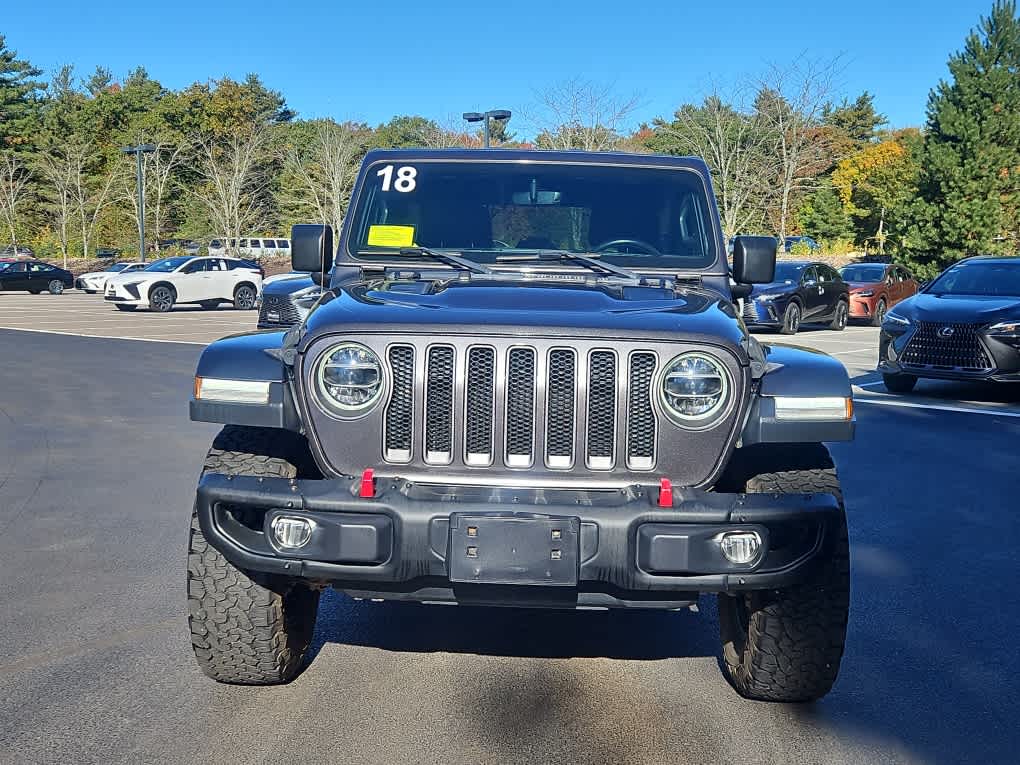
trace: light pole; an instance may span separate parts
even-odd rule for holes
[[[509,110],[491,110],[483,113],[475,112],[468,112],[463,114],[463,118],[470,123],[483,122],[484,148],[490,148],[490,119],[502,122],[509,120],[512,115]]]
[[[138,225],[140,248],[140,260],[144,263],[146,259],[145,246],[145,233],[144,220],[145,216],[144,197],[144,177],[143,154],[155,152],[157,148],[154,144],[139,144],[134,146],[122,147],[121,151],[126,154],[134,154],[136,158],[136,180],[138,203]]]

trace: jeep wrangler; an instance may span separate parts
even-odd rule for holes
[[[217,681],[246,684],[285,683],[301,672],[313,632],[320,593],[328,586],[359,599],[560,609],[692,609],[703,594],[717,594],[723,662],[733,688],[748,698],[781,701],[817,700],[833,687],[843,651],[849,604],[849,562],[846,517],[835,467],[823,442],[851,440],[855,426],[851,388],[844,366],[820,352],[762,344],[749,334],[732,301],[773,278],[777,248],[773,238],[736,237],[730,271],[707,166],[700,159],[642,155],[496,150],[370,151],[363,163],[335,251],[329,226],[299,225],[292,230],[292,266],[312,273],[324,289],[311,311],[288,331],[257,331],[223,339],[207,347],[199,360],[190,410],[192,420],[225,424],[206,458],[192,515],[187,580],[192,642],[200,668]]]

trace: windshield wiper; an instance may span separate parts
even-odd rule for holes
[[[565,250],[541,250],[537,252],[517,255],[504,255],[495,257],[497,262],[547,262],[569,260],[582,264],[593,271],[613,275],[640,283],[644,278],[629,270],[597,259],[591,254],[577,253]]]
[[[398,251],[402,255],[424,255],[432,258],[438,261],[443,262],[473,273],[486,274],[492,273],[489,268],[470,259],[450,253],[431,249],[426,247],[416,246],[417,247],[402,248]]]

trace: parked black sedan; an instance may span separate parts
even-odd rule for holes
[[[742,312],[745,323],[751,326],[776,327],[782,334],[795,334],[802,324],[826,324],[833,330],[842,331],[847,324],[849,313],[849,288],[835,269],[822,262],[786,261],[777,263],[774,282],[756,286],[749,297],[744,302]]]
[[[920,293],[902,302],[887,313],[881,329],[878,366],[888,390],[900,393],[911,391],[919,378],[1007,382],[1020,382],[1020,257],[973,257],[953,264]]]
[[[44,262],[36,260],[23,260],[4,263],[0,263],[0,291],[27,291],[37,295],[46,290],[53,294],[59,294],[73,286],[73,277],[70,272]]]

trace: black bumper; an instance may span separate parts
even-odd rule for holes
[[[427,601],[610,607],[678,607],[697,600],[698,593],[786,587],[810,577],[819,559],[826,555],[839,528],[841,511],[834,497],[824,494],[768,495],[723,494],[676,488],[672,509],[657,506],[658,486],[599,492],[413,485],[400,481],[380,481],[374,498],[358,497],[357,482],[346,480],[295,480],[206,474],[200,482],[197,495],[198,518],[207,540],[236,566],[245,570],[318,580],[355,596]],[[557,566],[577,567],[553,583],[567,586],[543,586],[530,577],[499,579],[477,584],[463,581],[464,562],[450,559],[465,554],[463,532],[470,519],[496,517],[536,521],[536,526],[551,519],[563,521],[565,551]],[[313,541],[299,553],[281,551],[267,532],[274,517],[282,514],[310,518],[317,524]],[[747,565],[730,564],[722,555],[715,537],[723,531],[757,530],[766,544],[757,561]]]

